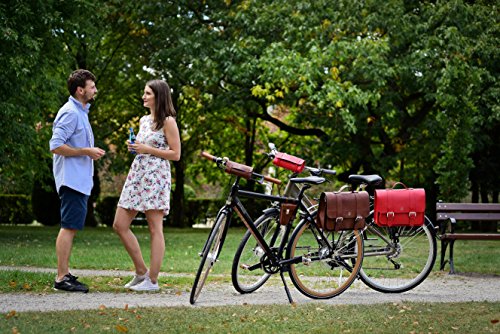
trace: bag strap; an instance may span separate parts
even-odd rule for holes
[[[409,189],[408,188],[404,183],[400,182],[396,182],[393,186],[392,189],[396,189],[394,188],[398,185],[402,185],[405,189]]]
[[[343,205],[342,197],[340,196],[339,196],[337,201],[336,202],[336,212],[335,216],[337,217],[336,219],[336,223],[342,223],[343,219],[342,213]],[[345,187],[344,185],[341,189]]]
[[[359,214],[358,205],[359,204],[358,197],[361,196],[360,193],[356,193],[355,197],[356,199],[356,215],[355,222],[357,222],[364,218]]]
[[[387,220],[390,224],[394,219],[394,217],[395,215],[391,200],[391,196],[389,196],[389,192],[387,191],[385,192],[387,207],[386,211]],[[397,185],[397,183],[393,186],[394,187],[386,190],[393,190],[395,185]]]
[[[408,216],[409,214],[409,220],[411,225],[414,225],[416,218],[416,200],[415,196],[411,196],[411,192],[407,192],[409,193],[410,200],[409,198],[409,211]]]
[[[339,193],[343,191],[350,186],[348,185],[344,185],[336,192]]]
[[[393,207],[390,202],[390,198],[389,194],[386,194],[387,202],[387,218],[388,222],[392,222],[394,219],[395,215]],[[393,187],[386,190],[395,190],[396,186],[401,185],[405,188],[404,189],[408,190],[408,188],[404,183],[400,182],[396,182],[393,186]],[[409,191],[408,194],[410,193]]]

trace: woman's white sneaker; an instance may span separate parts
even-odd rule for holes
[[[145,280],[146,277],[149,277],[149,271],[148,271],[143,275],[134,275],[133,279],[131,281],[124,285],[124,288],[131,288],[131,287],[141,283]]]
[[[153,283],[149,277],[148,275],[141,283],[130,287],[131,290],[136,291],[159,291],[159,286],[157,281],[157,283]]]

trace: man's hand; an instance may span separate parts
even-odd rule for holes
[[[87,155],[94,160],[98,160],[99,159],[105,155],[105,151],[103,149],[96,147],[90,147],[92,148],[88,148],[88,152]]]

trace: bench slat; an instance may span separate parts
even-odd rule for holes
[[[438,202],[436,205],[436,212],[458,211],[467,212],[467,211],[474,212],[500,212],[500,204],[494,203],[445,203]]]
[[[438,221],[442,220],[446,220],[450,218],[454,218],[457,220],[463,220],[482,221],[480,220],[487,221],[500,221],[500,213],[491,213],[487,212],[483,213],[473,212],[474,213],[467,212],[469,213],[459,212],[439,212],[437,215],[437,219]]]
[[[492,221],[490,222],[500,221],[500,204],[496,203],[446,203],[438,202],[436,205],[436,221],[441,222],[440,230],[442,234],[438,235],[441,241],[441,260],[440,269],[443,270],[446,263],[450,263],[450,274],[455,273],[453,255],[453,249],[455,240],[500,240],[500,233],[454,233],[455,226],[451,223],[454,221],[449,219],[453,218],[458,224],[458,221]],[[450,249],[449,252],[449,260],[445,262],[446,249],[449,244]],[[448,225],[453,233],[444,233]]]
[[[475,233],[457,233],[449,234],[451,233],[447,233],[440,236],[441,241],[442,240],[500,240],[500,234]]]

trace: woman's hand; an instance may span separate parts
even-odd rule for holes
[[[127,141],[128,146],[128,150],[131,152],[134,151],[138,154],[146,154],[149,152],[150,146],[141,143],[136,141],[136,142],[132,144],[130,141]]]

